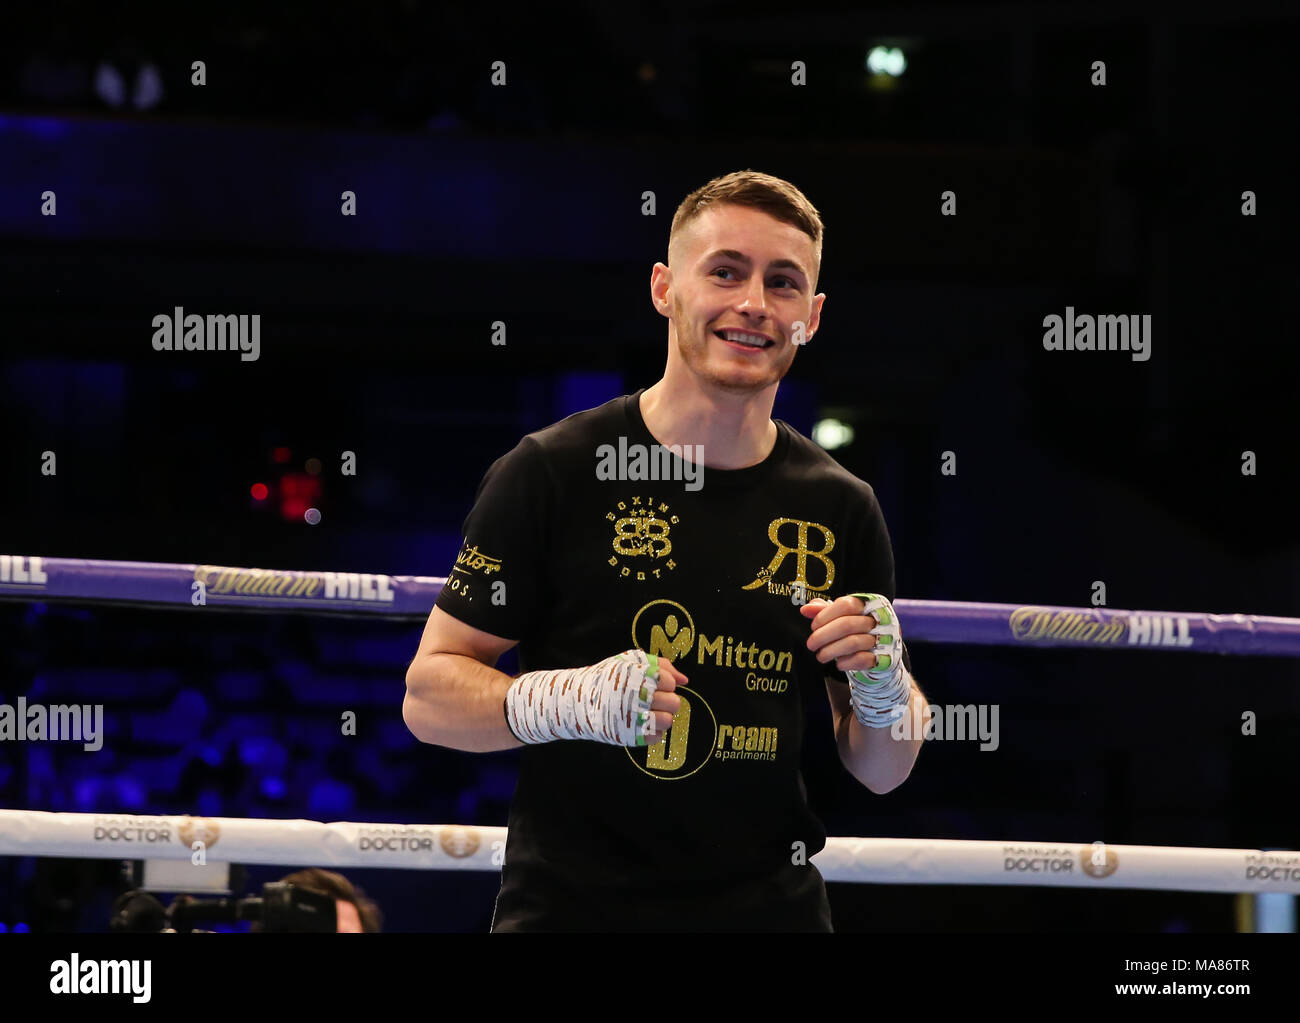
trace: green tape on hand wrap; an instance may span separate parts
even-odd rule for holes
[[[887,608],[881,608],[869,613],[876,618],[878,625],[893,625],[892,616]],[[864,604],[868,604],[873,600],[877,599],[886,600],[881,594],[858,592],[849,595],[863,600]]]

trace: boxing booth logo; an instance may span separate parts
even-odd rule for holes
[[[633,578],[641,583],[652,577],[657,581],[667,572],[674,571],[678,564],[670,557],[673,548],[670,536],[671,527],[679,523],[679,516],[670,513],[670,505],[649,496],[632,495],[628,501],[619,501],[615,511],[608,512],[604,518],[613,524],[612,553],[607,563],[618,570],[619,578]]]

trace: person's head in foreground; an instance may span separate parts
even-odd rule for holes
[[[320,894],[334,897],[337,911],[337,933],[379,933],[382,927],[382,915],[377,905],[369,899],[345,877],[338,873],[318,868],[310,868],[291,873],[280,880]]]

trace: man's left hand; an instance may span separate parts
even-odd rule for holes
[[[859,597],[845,595],[833,601],[817,598],[800,606],[800,613],[811,620],[812,632],[807,642],[808,649],[816,654],[818,661],[825,664],[834,662],[837,669],[843,671],[863,671],[876,668],[876,657],[873,651],[878,641],[876,636],[870,634],[878,625],[875,615],[862,615],[865,602]]]

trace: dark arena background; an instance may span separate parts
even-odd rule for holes
[[[893,539],[899,599],[1300,617],[1296,385],[1297,8],[1239,1],[1148,12],[1129,5],[912,4],[853,11],[832,4],[559,4],[514,11],[379,0],[363,5],[227,4],[130,17],[101,5],[7,7],[0,36],[0,546],[16,571],[36,557],[447,577],[482,473],[526,433],[654,382],[663,370],[667,328],[647,295],[678,202],[711,177],[750,167],[794,182],[826,222],[823,326],[780,387],[775,412],[876,489]],[[0,742],[0,806],[8,810],[504,827],[518,754],[470,754],[418,743],[401,719],[404,679],[427,615],[350,617],[36,598],[0,585],[0,703],[103,704],[103,749],[66,742]],[[1296,849],[1300,663],[1294,656],[909,641],[916,678],[933,704],[997,704],[1001,743],[929,741],[904,785],[873,796],[839,765],[825,697],[810,694],[804,771],[811,803],[835,836],[1283,850]],[[1295,895],[990,884],[830,883],[837,932],[1208,933],[1295,928]],[[121,859],[0,855],[0,931],[104,932],[125,882]],[[381,907],[386,932],[486,932],[499,880],[494,871],[341,869]],[[152,318],[175,310],[260,314],[260,353],[155,351]],[[1047,350],[1044,317],[1077,313],[1151,316],[1148,354]],[[238,896],[312,862],[246,865]]]

